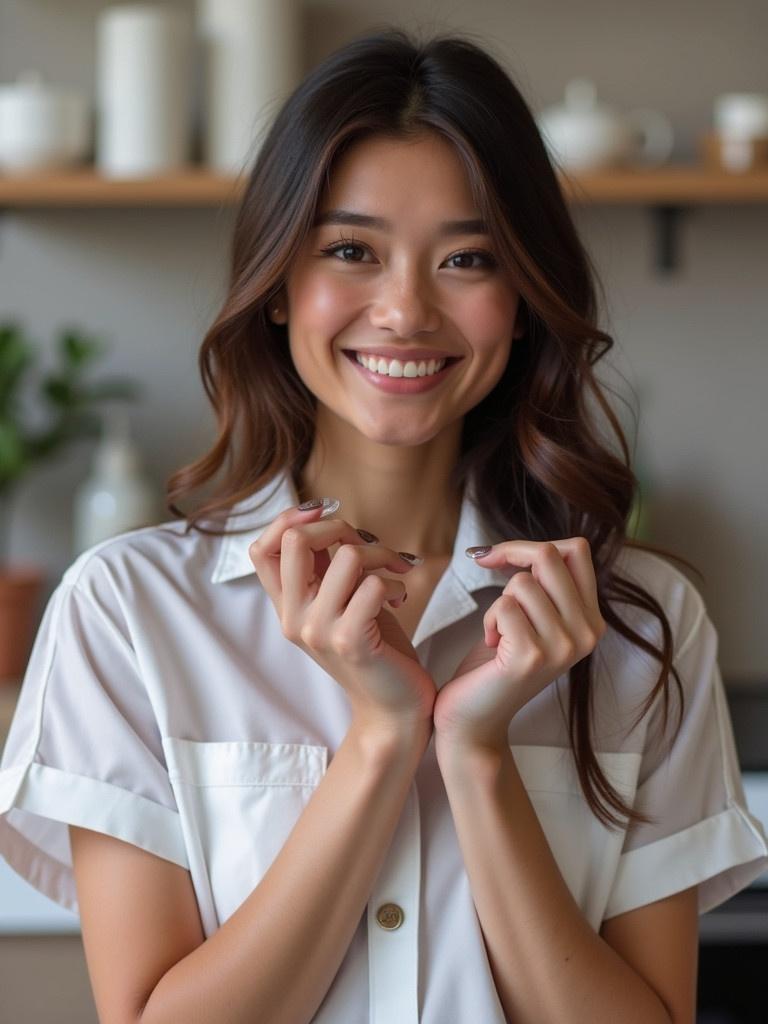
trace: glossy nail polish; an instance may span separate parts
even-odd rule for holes
[[[314,498],[302,503],[296,507],[298,511],[306,511],[316,509],[323,505],[323,511],[320,518],[324,518],[333,514],[337,511],[341,503],[338,499],[327,497],[321,498]]]
[[[356,531],[360,536],[366,543],[379,543],[379,538],[367,531],[356,527]]]
[[[488,545],[480,546],[469,547],[465,549],[465,554],[469,557],[476,559],[487,555],[492,549],[492,547]]]
[[[407,552],[398,551],[398,555],[405,561],[414,566],[422,564],[424,560],[423,558],[417,555]]]

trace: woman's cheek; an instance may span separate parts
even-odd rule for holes
[[[492,286],[487,289],[479,289],[467,304],[468,322],[474,324],[476,336],[482,338],[499,338],[511,333],[511,328],[514,324],[519,304],[519,294],[508,289]]]
[[[307,314],[317,322],[319,321],[330,327],[343,324],[348,318],[349,314],[360,300],[359,295],[350,285],[338,280],[324,280],[316,282],[310,290],[304,294],[303,305]]]

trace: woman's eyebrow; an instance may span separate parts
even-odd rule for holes
[[[372,228],[384,231],[392,231],[392,223],[384,218],[342,209],[333,209],[317,214],[312,227],[317,227],[327,224],[338,224]],[[455,220],[443,222],[439,227],[438,235],[442,237],[453,235],[468,234],[488,234],[488,225],[483,219],[468,219],[466,220]]]

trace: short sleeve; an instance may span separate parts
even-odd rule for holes
[[[117,612],[106,601],[65,577],[48,600],[32,649],[0,763],[0,853],[12,869],[42,893],[74,913],[79,913],[67,825],[71,824],[109,834],[186,868],[188,864],[179,816],[164,760],[157,720],[139,672],[135,653]]]
[[[731,720],[717,658],[718,636],[701,600],[696,622],[674,658],[684,693],[684,711],[678,735],[671,743],[680,717],[679,691],[674,676],[670,675],[668,724],[663,732],[663,705],[659,695],[651,711],[639,773],[634,809],[655,819],[654,823],[629,826],[604,918],[606,919],[697,885],[700,915],[727,900],[768,869],[768,844],[762,823],[747,808]]]

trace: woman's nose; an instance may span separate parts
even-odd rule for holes
[[[439,329],[441,321],[439,312],[428,286],[418,280],[414,275],[406,279],[400,278],[383,283],[371,306],[370,319],[372,326],[388,329],[399,336],[404,338],[420,332],[430,332]]]

